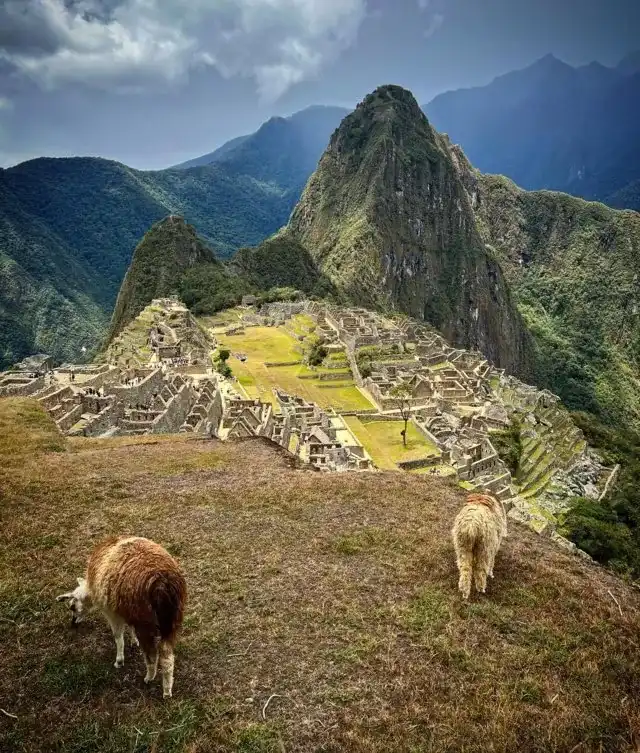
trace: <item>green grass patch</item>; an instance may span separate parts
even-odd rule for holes
[[[433,443],[429,442],[413,423],[409,423],[407,430],[407,446],[405,447],[400,433],[404,426],[402,422],[390,421],[363,421],[356,417],[349,416],[344,418],[351,430],[370,455],[377,467],[386,470],[397,470],[397,463],[401,461],[409,461],[440,454],[439,450]]]
[[[23,462],[23,457],[46,452],[64,452],[67,447],[65,440],[52,419],[46,411],[36,400],[29,398],[0,398],[0,455],[5,466]]]
[[[336,649],[331,652],[331,656],[338,664],[347,664],[358,665],[363,663],[380,645],[380,641],[375,636],[369,635],[359,636],[358,640],[352,642],[347,646]]]
[[[220,345],[234,352],[240,352],[246,355],[249,361],[255,360],[261,362],[284,362],[300,360],[301,356],[298,342],[282,327],[252,327],[245,329],[243,334],[224,336],[220,337]]]
[[[403,614],[402,621],[406,628],[412,632],[429,636],[434,636],[442,632],[450,618],[449,596],[432,584],[423,588],[406,607]]]
[[[45,613],[51,609],[52,604],[37,592],[21,588],[15,583],[8,579],[4,582],[0,582],[0,630],[3,624],[13,624],[22,625],[40,620]]]
[[[107,662],[104,657],[99,657],[88,655],[77,655],[69,652],[54,658],[48,659],[43,666],[40,680],[43,687],[47,692],[55,696],[68,696],[79,697],[98,694],[112,683],[115,670],[111,662]]]
[[[374,527],[370,527],[359,531],[339,536],[334,543],[335,548],[339,553],[347,555],[354,555],[372,551],[382,547],[388,547],[390,543],[390,538],[387,531]]]
[[[186,753],[192,749],[191,745],[207,717],[198,705],[188,700],[184,700],[152,709],[148,708],[134,718],[130,718],[123,724],[116,712],[112,721],[90,719],[70,730],[69,735],[55,740],[55,750],[61,753],[162,753]]]
[[[241,353],[247,356],[247,361],[241,361],[231,356],[229,363],[235,376],[250,397],[274,403],[273,390],[280,389],[290,394],[300,396],[325,408],[332,408],[339,411],[370,410],[374,407],[352,380],[349,369],[331,370],[321,367],[315,370],[302,363],[289,366],[266,367],[265,363],[281,363],[300,359],[300,353],[293,349],[299,345],[284,328],[262,328],[248,328],[244,335],[223,338],[222,345],[235,353]],[[346,378],[337,381],[314,379],[301,379],[302,376],[315,377],[324,373],[341,374]]]
[[[236,753],[280,753],[283,749],[282,738],[277,725],[270,723],[258,723],[251,724],[236,732],[234,740],[235,746]]]

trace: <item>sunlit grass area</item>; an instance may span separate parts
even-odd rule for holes
[[[440,451],[433,443],[429,442],[413,423],[409,423],[407,429],[407,447],[404,446],[401,432],[404,426],[402,422],[390,421],[367,421],[354,417],[349,416],[344,418],[352,431],[371,456],[375,464],[382,469],[397,470],[397,462],[416,460],[431,455],[439,455]]]
[[[229,364],[240,383],[250,397],[259,398],[273,403],[273,389],[278,388],[290,394],[298,395],[327,409],[333,408],[338,411],[371,410],[373,405],[354,383],[349,368],[333,369],[321,368],[313,369],[302,363],[301,344],[283,328],[263,327],[246,328],[244,334],[219,337],[220,345],[230,350],[232,354]],[[266,367],[265,363],[288,363],[300,361],[295,365]],[[337,380],[319,379],[323,374],[341,377]],[[247,356],[245,361],[240,360],[237,355]]]

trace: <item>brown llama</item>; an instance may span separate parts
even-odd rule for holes
[[[141,647],[147,670],[145,678],[146,684],[155,679],[159,661],[164,698],[172,696],[175,643],[183,618],[187,592],[184,575],[176,560],[162,547],[149,539],[138,537],[114,536],[98,544],[89,557],[85,578],[78,578],[78,587],[73,591],[57,597],[58,601],[67,600],[73,613],[72,625],[81,621],[85,606],[98,608],[104,615],[112,629],[117,649],[115,668],[124,666],[124,631],[128,628],[133,642]]]

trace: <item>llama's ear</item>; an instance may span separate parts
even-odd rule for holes
[[[78,585],[83,587],[86,582],[84,578],[82,577],[78,577],[77,580]]]
[[[56,597],[56,602],[58,602],[69,599],[73,597],[73,592],[67,592],[69,593],[62,594]]]

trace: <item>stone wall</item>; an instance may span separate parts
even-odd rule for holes
[[[120,385],[111,387],[112,393],[126,404],[147,404],[152,398],[154,393],[161,392],[164,385],[163,374],[162,369],[156,369],[138,384],[129,386]]]
[[[177,433],[189,414],[191,407],[197,398],[197,394],[193,388],[187,384],[183,384],[178,392],[168,403],[165,411],[153,421],[152,428],[152,433],[156,434],[167,433]]]
[[[45,409],[50,410],[54,408],[57,405],[61,404],[64,400],[72,397],[74,393],[70,386],[64,386],[49,394],[38,399]]]
[[[56,423],[61,432],[67,432],[74,424],[78,422],[81,417],[83,412],[83,408],[81,404],[77,404],[70,409],[63,417],[56,421]]]
[[[114,399],[98,414],[88,421],[82,433],[86,436],[94,437],[99,436],[118,424],[123,415],[123,407],[122,403]]]
[[[402,461],[395,463],[401,470],[408,471],[415,470],[432,466],[435,467],[441,465],[442,460],[440,456],[427,456],[427,457],[409,461]]]
[[[19,375],[15,374],[17,378],[15,382],[11,383],[11,377],[8,378],[5,383],[0,383],[0,396],[26,396],[31,395],[41,390],[45,387],[45,375],[28,381],[23,381],[19,379]]]

